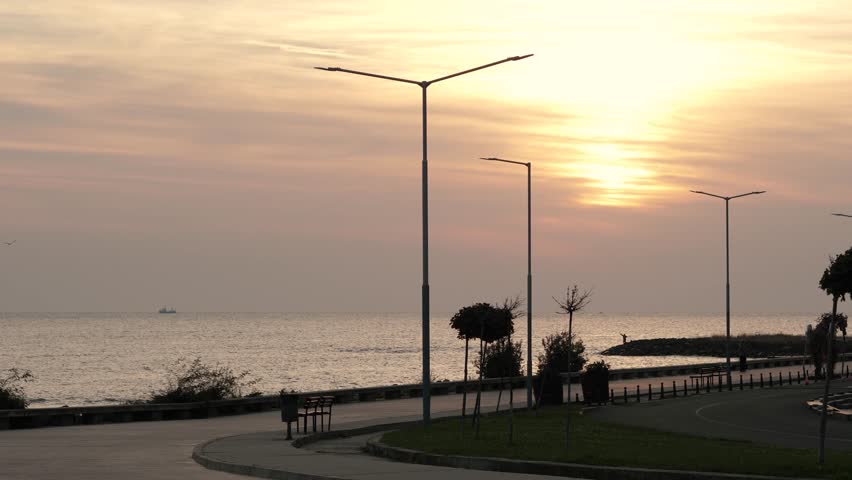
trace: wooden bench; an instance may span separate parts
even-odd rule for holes
[[[720,383],[722,382],[723,370],[718,366],[713,367],[703,367],[699,369],[698,374],[690,375],[690,379],[698,381],[700,387],[705,387],[705,382],[709,382],[709,386],[713,386],[713,379],[717,378]]]
[[[307,433],[307,425],[308,417],[312,417],[312,430],[316,433],[317,417],[320,417],[320,423],[321,431],[325,431],[326,422],[324,417],[328,417],[327,423],[329,431],[331,430],[331,417],[334,400],[334,396],[323,396],[319,397],[307,397],[302,404],[297,417],[304,418],[304,422],[303,433]],[[299,422],[297,420],[297,431]]]

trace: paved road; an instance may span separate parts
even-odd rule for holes
[[[146,422],[0,431],[0,479],[5,480],[30,480],[41,479],[88,480],[109,479],[134,480],[139,479],[234,480],[247,478],[204,469],[190,458],[195,445],[216,438],[230,435],[277,430],[281,428],[279,411],[261,413],[199,420]],[[422,404],[420,399],[403,399],[391,401],[346,404],[334,406],[334,423],[340,425],[346,423],[418,415]],[[451,411],[460,407],[461,395],[432,397],[433,412]],[[496,405],[496,392],[486,392],[484,396],[483,406]],[[516,389],[515,399],[525,398],[525,394]]]
[[[820,397],[824,386],[820,384],[786,386],[779,388],[715,393],[668,400],[615,406],[586,412],[590,415],[613,422],[710,437],[739,439],[795,448],[816,448],[818,439],[819,415],[802,406],[804,401]],[[852,450],[852,421],[835,418],[828,423],[826,444],[828,448]],[[834,383],[832,391],[850,390],[852,381]]]

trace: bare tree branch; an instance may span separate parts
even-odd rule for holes
[[[589,290],[580,291],[578,286],[576,284],[567,289],[564,302],[554,297],[553,298],[560,308],[559,314],[563,314],[570,315],[581,310],[589,304],[593,290],[589,289]]]

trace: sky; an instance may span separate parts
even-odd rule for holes
[[[717,312],[725,310],[725,202],[689,190],[731,195],[762,189],[768,193],[730,201],[731,308],[736,312],[823,312],[831,301],[816,285],[829,257],[852,246],[852,219],[831,216],[832,211],[852,214],[852,9],[849,1],[583,1],[351,2],[32,0],[0,3],[0,240],[18,242],[0,249],[0,311],[152,311],[166,304],[182,311],[419,311],[421,276],[421,92],[418,86],[312,69],[333,66],[425,81],[515,55],[536,55],[429,86],[430,280],[433,312],[452,312],[467,304],[526,294],[526,175],[523,167],[477,160],[493,156],[532,163],[533,310],[551,313],[569,285],[595,289],[591,310],[610,312]]]

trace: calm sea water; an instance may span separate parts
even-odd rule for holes
[[[26,387],[34,407],[45,406],[109,404],[142,397],[162,385],[165,367],[180,357],[193,358],[199,356],[207,362],[220,362],[238,370],[247,370],[260,380],[259,389],[268,394],[286,388],[300,391],[420,382],[420,313],[332,313],[328,314],[270,313],[181,313],[174,315],[127,313],[28,314],[0,314],[0,371],[14,366],[31,370],[37,379]],[[599,351],[622,342],[619,333],[625,333],[632,339],[699,336],[724,333],[724,315],[628,314],[582,313],[575,317],[574,327],[592,359],[600,358]],[[451,314],[435,315],[431,323],[432,372],[435,379],[461,379],[463,370],[464,344],[447,325]],[[815,315],[788,314],[764,314],[732,316],[732,333],[783,333],[802,334]],[[707,362],[706,357],[605,357],[614,368]],[[567,328],[567,318],[558,315],[534,316],[533,333],[534,359],[541,349],[541,337]],[[517,320],[515,339],[526,339],[526,317]]]

